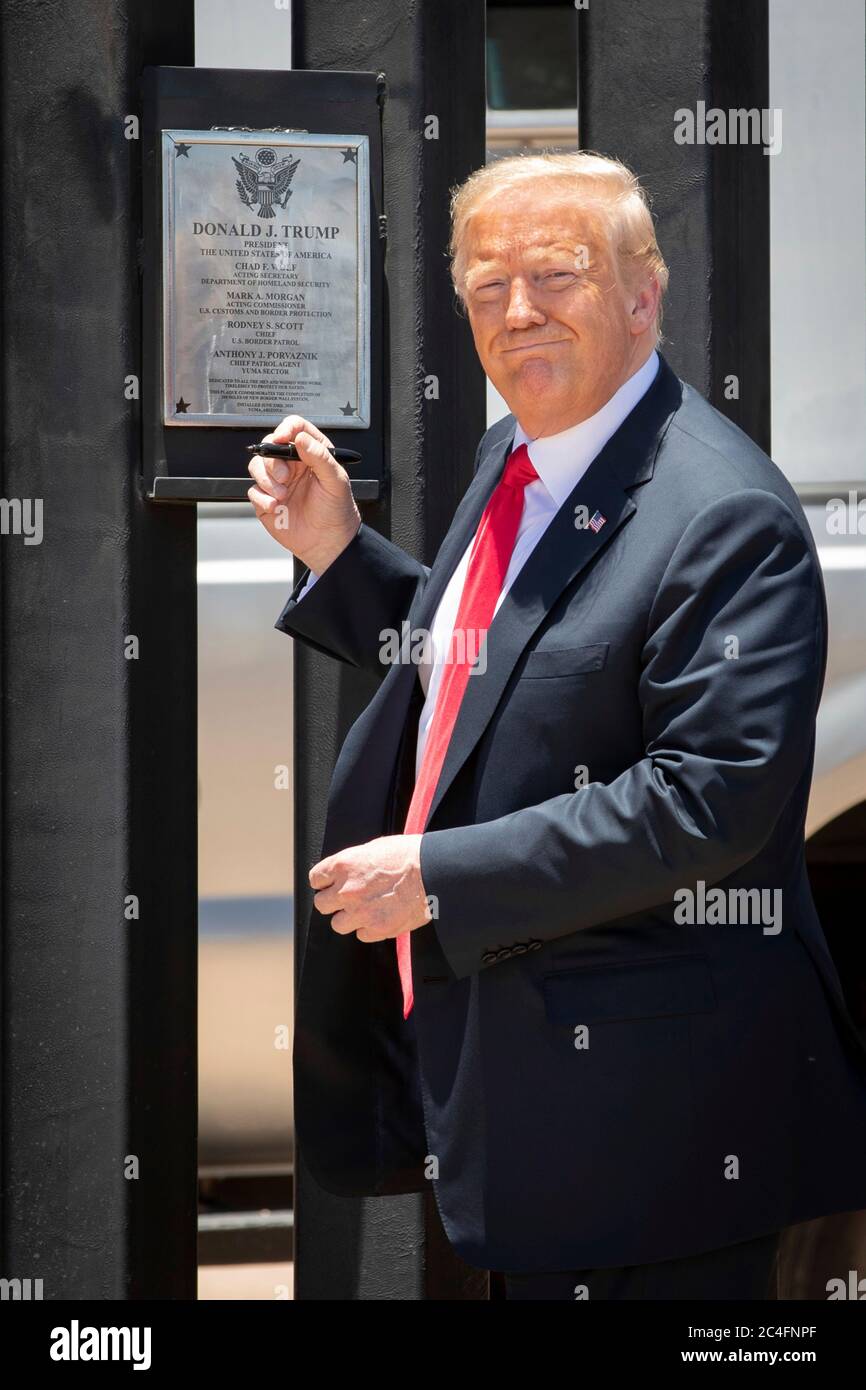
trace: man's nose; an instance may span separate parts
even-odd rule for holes
[[[544,315],[534,301],[531,288],[525,281],[518,277],[511,282],[509,297],[506,312],[506,318],[507,326],[511,329],[519,328],[531,323],[544,322]]]

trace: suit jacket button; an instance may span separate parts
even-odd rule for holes
[[[540,949],[543,943],[539,940],[531,940],[528,944],[528,950],[535,950]]]
[[[511,948],[501,948],[496,954],[496,960],[499,961],[510,958],[512,952]]]
[[[517,955],[526,953],[529,948],[528,944],[524,943],[517,943],[511,948],[512,954]]]
[[[491,964],[497,960],[497,953],[493,951],[486,951],[482,956],[482,964]]]

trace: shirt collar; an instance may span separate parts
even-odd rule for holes
[[[655,349],[649,358],[614,394],[594,415],[556,434],[533,439],[526,433],[518,421],[511,450],[526,442],[530,458],[541,480],[559,507],[564,503],[588,467],[652,384],[659,367],[659,354]]]

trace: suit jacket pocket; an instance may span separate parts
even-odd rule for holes
[[[545,975],[542,982],[547,1019],[553,1023],[573,1027],[577,1024],[709,1012],[717,1006],[712,974],[706,957],[695,954],[619,964],[583,967]]]
[[[522,679],[559,676],[598,671],[605,667],[609,646],[608,642],[558,649],[538,648],[528,653],[527,659],[520,674]]]

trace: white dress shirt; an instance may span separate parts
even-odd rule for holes
[[[494,616],[523,565],[552,520],[595,458],[652,384],[660,364],[656,351],[616,392],[595,415],[556,434],[532,439],[517,422],[511,450],[526,442],[530,459],[540,477],[525,486],[523,509],[512,554],[494,611]],[[438,604],[418,672],[425,698],[420,714],[415,764],[417,778],[455,623],[472,546],[470,541]],[[318,577],[310,574],[299,596],[300,601]],[[422,644],[414,642],[413,651]]]

